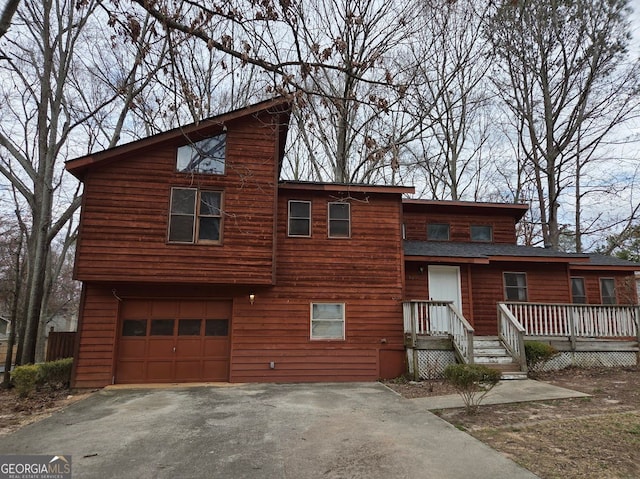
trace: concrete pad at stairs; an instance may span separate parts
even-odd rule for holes
[[[71,454],[74,478],[91,479],[171,479],[175,478],[204,479],[304,479],[309,478],[392,479],[536,479],[535,475],[489,447],[379,383],[326,383],[322,384],[250,384],[228,387],[203,386],[144,389],[109,389],[100,391],[39,422],[0,438],[0,451],[4,454]]]
[[[588,394],[552,385],[544,382],[527,379],[525,380],[508,380],[499,382],[483,399],[481,404],[500,404],[535,401],[539,401],[561,399],[585,397],[591,396]],[[430,410],[457,408],[465,407],[462,399],[458,394],[451,395],[411,399],[423,407]]]

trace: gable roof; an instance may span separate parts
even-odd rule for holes
[[[422,241],[404,241],[404,250],[405,258],[412,260],[448,260],[452,262],[484,264],[499,261],[546,262],[558,262],[570,264],[572,269],[640,270],[640,264],[608,256],[598,254],[568,253],[551,249],[511,244],[493,243],[477,243]]]
[[[182,126],[138,140],[84,156],[66,161],[65,168],[78,179],[82,179],[87,169],[97,164],[102,164],[117,160],[121,156],[169,143],[195,135],[210,136],[223,131],[226,123],[245,117],[262,113],[268,113],[281,116],[280,125],[279,158],[281,163],[284,152],[291,108],[291,102],[284,97],[278,97],[186,125]]]

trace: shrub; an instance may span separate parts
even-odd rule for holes
[[[53,389],[64,389],[70,386],[71,375],[73,358],[62,359],[38,364],[39,369],[38,380],[38,385],[45,385]]]
[[[39,369],[37,365],[16,366],[11,373],[11,379],[20,397],[28,397],[36,388],[39,373]]]
[[[535,376],[543,370],[547,362],[559,354],[559,351],[550,345],[539,341],[525,341],[525,352],[528,370],[531,376]]]
[[[467,414],[472,414],[476,413],[482,400],[487,393],[500,381],[501,375],[500,371],[478,364],[454,364],[446,367],[444,373],[445,378],[451,383],[462,398],[464,402]]]

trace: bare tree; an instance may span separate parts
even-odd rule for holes
[[[486,60],[488,46],[481,32],[482,21],[489,7],[487,2],[452,2],[445,0],[433,0],[421,10],[427,25],[422,29],[412,47],[412,51],[418,79],[412,99],[424,121],[424,131],[420,142],[414,142],[411,162],[417,166],[416,174],[423,172],[424,178],[417,183],[426,185],[426,194],[435,198],[447,197],[456,200],[464,198],[476,199],[483,194],[482,188],[485,178],[491,175],[491,163],[487,154],[490,150],[490,92],[487,87],[486,75],[491,65]]]
[[[558,248],[562,226],[559,220],[560,210],[564,196],[584,174],[585,161],[590,161],[604,141],[615,133],[615,129],[635,113],[638,103],[638,61],[628,61],[627,45],[629,40],[628,21],[629,10],[626,0],[563,0],[552,2],[521,1],[504,3],[486,23],[485,30],[495,55],[492,77],[497,91],[509,112],[524,126],[518,137],[519,146],[532,168],[544,242],[547,247]]]
[[[6,34],[11,24],[14,15],[20,3],[20,0],[7,0],[3,8],[0,12],[0,38]]]
[[[28,269],[25,283],[24,332],[20,337],[21,363],[34,362],[42,315],[48,299],[47,291],[55,282],[55,273],[60,267],[51,261],[51,244],[65,230],[63,250],[70,247],[74,238],[73,230],[66,227],[80,205],[79,190],[75,182],[69,182],[60,163],[69,155],[86,153],[79,145],[86,141],[75,136],[83,128],[95,128],[95,136],[108,135],[106,145],[113,146],[119,137],[123,122],[117,120],[113,129],[105,130],[103,123],[94,119],[115,104],[120,106],[109,111],[116,117],[130,108],[135,91],[140,85],[135,74],[110,91],[92,90],[94,65],[87,69],[87,63],[92,56],[89,46],[108,41],[108,36],[95,37],[96,30],[89,29],[101,3],[97,0],[75,3],[62,0],[24,0],[17,11],[11,30],[1,39],[0,54],[5,59],[0,64],[2,102],[0,108],[3,119],[0,129],[0,174],[7,179],[18,194],[17,220],[24,226]],[[131,58],[134,73],[143,63],[142,58]]]

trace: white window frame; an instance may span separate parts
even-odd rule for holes
[[[292,199],[288,200],[287,207],[287,235],[290,237],[311,237],[312,233],[312,202],[307,200],[298,200]],[[292,234],[290,229],[292,219],[300,220],[305,219],[308,221],[308,234],[304,235],[296,234]],[[308,204],[309,208],[308,217],[291,217],[291,207],[292,203],[303,203]]]
[[[346,239],[351,238],[351,214],[350,203],[343,201],[337,201],[333,202],[329,202],[327,206],[327,234],[329,238]],[[347,222],[348,224],[348,232],[347,236],[339,235],[332,235],[331,230],[331,225],[332,221]],[[342,218],[332,219],[331,214],[331,205],[347,205],[348,217],[347,219]]]
[[[504,296],[506,301],[515,302],[529,302],[528,287],[528,278],[526,272],[516,272],[508,271],[503,273],[503,278]],[[525,281],[524,287],[507,286],[506,277],[507,274],[521,275],[524,277]],[[508,299],[507,289],[517,289],[519,290],[524,289],[525,295],[525,299]]]
[[[310,340],[315,341],[344,341],[345,339],[346,308],[345,303],[337,302],[312,302],[310,305]],[[319,337],[314,337],[313,329],[314,322],[341,322],[342,327],[340,336],[326,337],[327,336]],[[314,318],[314,305],[330,305],[334,306],[336,305],[340,306],[342,314],[340,318]]]

